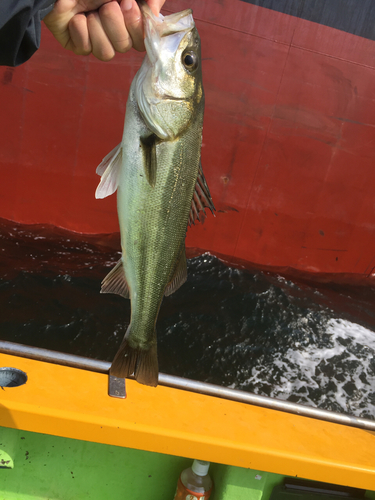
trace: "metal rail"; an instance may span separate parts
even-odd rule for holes
[[[375,432],[375,421],[367,419],[320,409],[277,399],[258,395],[250,393],[192,380],[160,373],[159,376],[159,384],[166,386],[189,391],[249,404],[317,419],[359,428],[369,431]],[[67,354],[40,348],[33,347],[6,341],[0,341],[0,352],[11,355],[29,358],[76,368],[103,373],[108,373],[110,366],[109,362],[92,359],[75,355]]]

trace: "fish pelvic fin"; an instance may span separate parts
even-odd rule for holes
[[[203,224],[206,217],[206,213],[205,208],[209,208],[214,216],[215,207],[212,200],[208,186],[203,173],[201,162],[200,161],[198,175],[194,192],[192,200],[188,223],[191,227],[191,225],[195,224],[195,220],[201,221]]]
[[[169,296],[177,290],[184,284],[187,279],[187,269],[186,254],[185,245],[183,245],[172,279],[168,284],[165,290],[165,296]]]
[[[120,143],[105,157],[96,169],[96,173],[101,176],[101,179],[95,193],[95,197],[98,199],[101,199],[111,195],[117,190],[122,162],[122,148]]]
[[[158,364],[157,353],[156,332],[154,332],[154,337],[151,346],[147,349],[131,346],[128,340],[128,335],[127,333],[114,359],[110,368],[110,375],[120,378],[130,377],[134,373],[135,379],[142,384],[155,387],[158,385]]]
[[[120,259],[114,268],[107,275],[102,282],[101,293],[112,293],[120,295],[126,298],[130,298],[129,287],[125,275],[123,266],[122,259]]]

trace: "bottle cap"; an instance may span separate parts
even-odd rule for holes
[[[204,476],[207,475],[209,469],[210,463],[210,462],[203,461],[199,460],[194,460],[192,467],[192,471],[196,474],[200,476]]]

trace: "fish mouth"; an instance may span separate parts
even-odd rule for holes
[[[144,0],[137,0],[143,17],[144,22],[145,40],[144,40],[146,51],[151,63],[154,64],[158,58],[161,43],[168,43],[168,49],[172,52],[176,51],[182,38],[195,27],[191,9],[187,9],[183,11],[165,16],[161,14],[155,16],[148,5]],[[166,39],[168,36],[168,42]]]

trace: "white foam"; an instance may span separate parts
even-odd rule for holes
[[[375,371],[371,363],[375,353],[375,333],[357,324],[346,320],[328,318],[321,328],[320,335],[324,335],[329,338],[319,345],[310,342],[305,346],[298,342],[284,353],[276,353],[273,360],[273,366],[262,366],[261,362],[252,369],[250,378],[242,382],[240,386],[252,385],[261,386],[266,382],[270,384],[270,396],[286,399],[293,395],[300,395],[304,397],[304,402],[312,406],[324,406],[327,401],[339,405],[342,411],[358,416],[362,414],[364,410],[375,416],[375,406],[371,401],[375,392]],[[308,322],[306,318],[298,318],[293,328],[308,332]],[[319,389],[321,396],[319,401],[313,401],[309,396],[309,390]],[[279,373],[280,369],[282,376],[273,377],[271,373]]]

